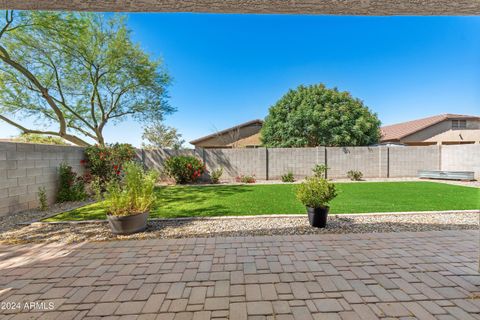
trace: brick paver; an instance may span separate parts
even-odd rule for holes
[[[292,319],[296,320],[321,319],[480,319],[480,277],[477,271],[478,245],[477,231],[434,231],[402,233],[216,238],[122,241],[69,245],[49,244],[10,246],[0,246],[0,300],[4,309],[0,311],[0,319],[80,319],[84,318],[135,319]],[[8,302],[15,303],[15,309],[5,310]]]

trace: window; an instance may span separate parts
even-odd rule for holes
[[[466,129],[466,120],[452,120],[452,129]]]

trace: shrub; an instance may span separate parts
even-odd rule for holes
[[[205,166],[202,161],[197,158],[193,156],[174,156],[167,159],[164,165],[165,169],[165,173],[170,177],[174,179],[177,184],[182,184],[194,182],[205,172]]]
[[[255,183],[256,181],[256,179],[254,175],[250,176],[251,175],[240,175],[235,178],[236,182],[241,183]]]
[[[93,195],[96,201],[102,201],[103,199],[103,190],[100,178],[96,177],[93,177],[89,185],[89,189],[92,196]]]
[[[355,170],[351,170],[347,172],[347,177],[351,179],[349,180],[356,181],[360,181],[362,179],[363,175],[364,174],[360,171]]]
[[[294,176],[292,172],[289,172],[287,173],[283,175],[282,174],[281,180],[282,178],[282,182],[293,182],[295,181]]]
[[[119,177],[122,171],[123,166],[126,162],[131,161],[135,158],[135,149],[129,144],[121,144],[117,143],[112,145],[102,146],[96,145],[87,147],[85,150],[86,159],[80,162],[86,166],[85,180],[88,182],[95,177],[98,177],[102,188],[105,189],[106,184],[110,181]]]
[[[44,211],[48,210],[47,196],[45,187],[39,187],[38,190],[38,194],[37,192],[39,204],[39,209],[40,211]]]
[[[315,208],[320,208],[328,205],[329,202],[335,198],[337,194],[335,185],[331,183],[324,179],[316,177],[311,177],[306,179],[306,181],[302,183],[298,186],[296,195],[298,200],[308,207]]]
[[[78,201],[86,199],[87,195],[85,191],[85,187],[83,178],[77,177],[77,173],[73,172],[72,167],[65,163],[61,163],[59,170],[59,188],[57,196],[57,202]]]
[[[124,216],[133,215],[146,212],[150,210],[156,201],[156,196],[154,188],[158,177],[158,173],[154,171],[145,172],[141,165],[132,161],[124,164],[124,169],[123,178],[119,181],[114,180],[109,183],[105,198],[108,205],[107,214],[118,216]]]
[[[211,175],[210,173],[212,183],[214,184],[218,184],[220,182],[220,178],[223,174],[223,168],[220,168],[212,170]]]
[[[312,169],[313,172],[315,177],[325,179],[328,168],[326,165],[322,164],[316,164]]]
[[[21,135],[13,139],[14,141],[28,143],[44,144],[61,145],[68,145],[65,140],[59,137],[53,137],[55,136],[37,134],[27,133],[22,133]]]

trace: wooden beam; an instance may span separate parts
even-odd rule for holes
[[[43,10],[96,11],[156,12],[202,12],[219,13],[304,14],[353,15],[480,15],[480,0],[474,0],[0,0],[0,9]]]

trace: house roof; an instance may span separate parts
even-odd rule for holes
[[[263,120],[257,119],[242,123],[233,127],[228,128],[211,134],[191,141],[189,143],[194,145],[205,140],[221,135],[229,133],[231,131],[236,130],[255,124],[263,125]]]
[[[386,141],[399,140],[412,134],[445,120],[466,119],[480,119],[480,117],[476,116],[467,115],[451,114],[441,114],[433,116],[401,123],[391,125],[382,127],[381,130],[382,136],[381,140]]]

